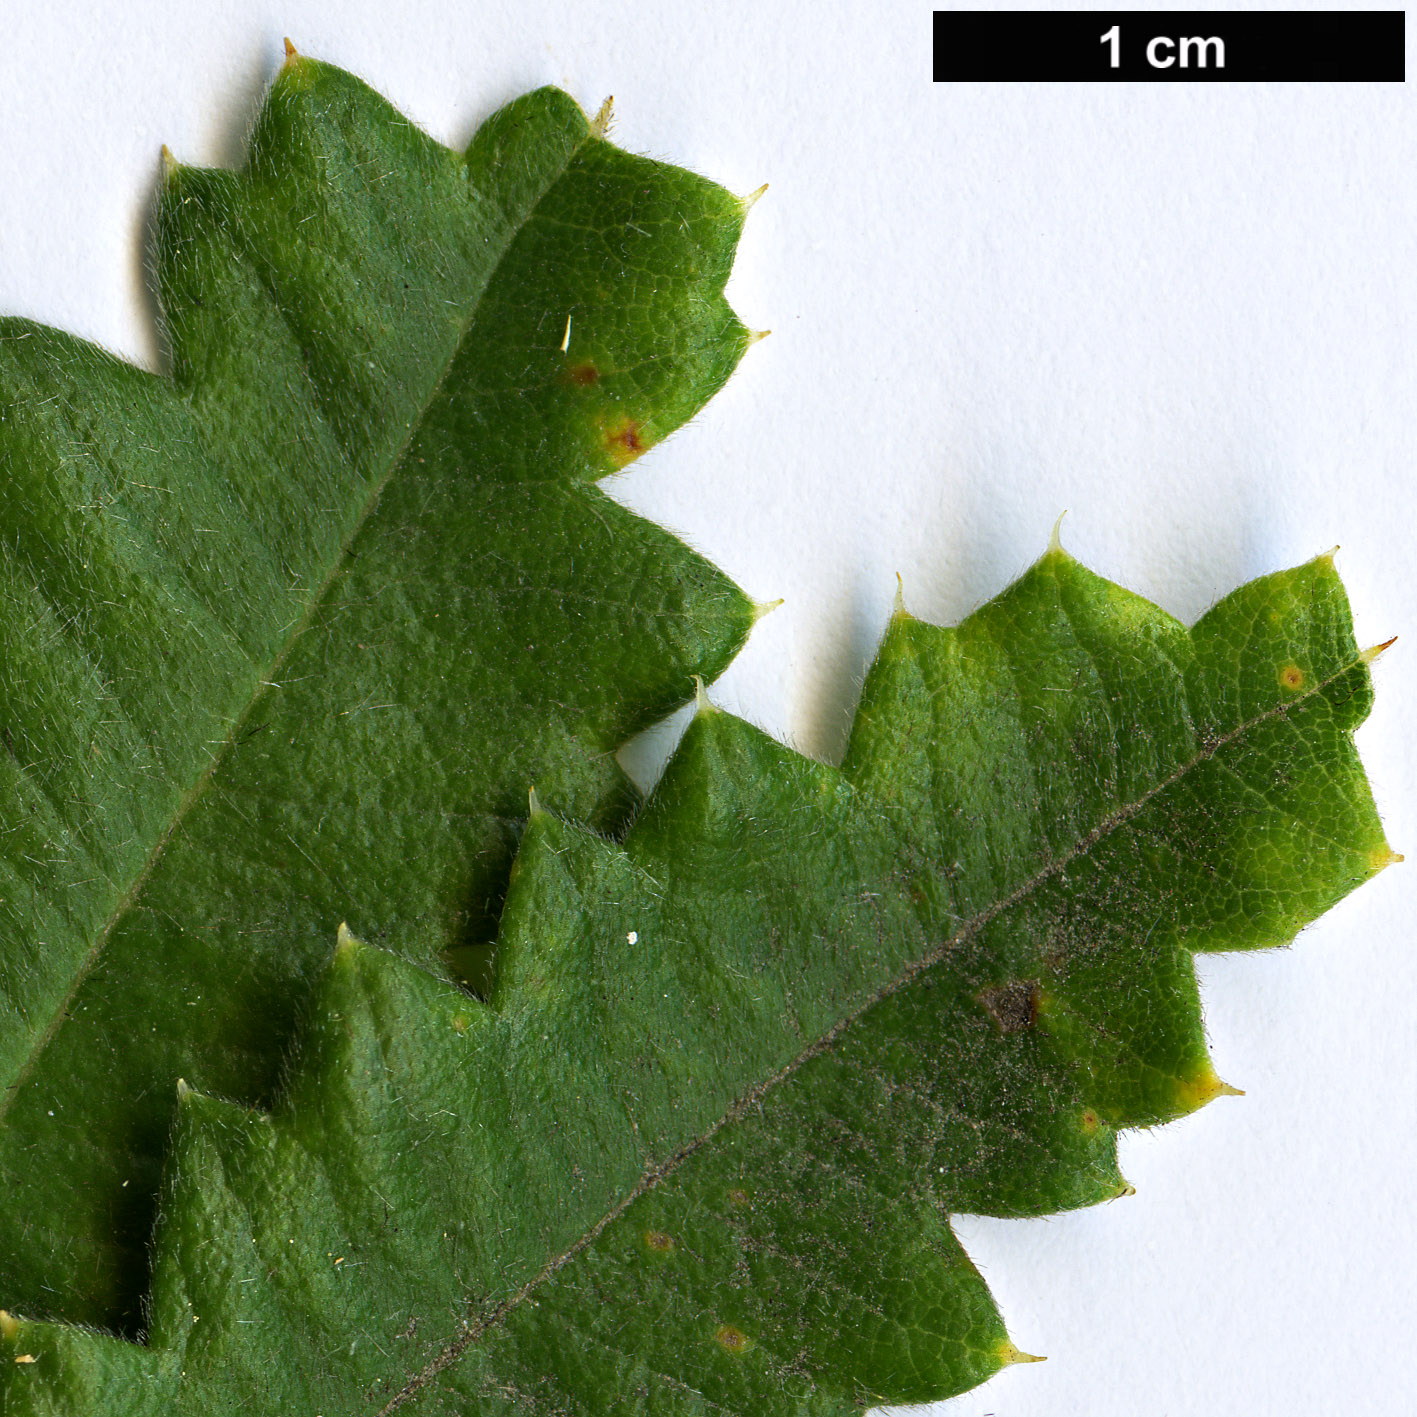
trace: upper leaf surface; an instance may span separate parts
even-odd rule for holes
[[[1371,694],[1338,579],[1327,559],[1242,587],[1191,630],[1055,552],[954,631],[896,615],[868,679],[843,769],[807,762],[731,716],[701,711],[623,847],[541,813],[528,827],[504,913],[493,996],[484,1006],[389,954],[345,939],[323,980],[288,1091],[271,1117],[191,1093],[182,1106],[155,1272],[150,1349],[11,1320],[13,1410],[97,1412],[351,1410],[362,1401],[382,1412],[823,1414],[950,1395],[1017,1359],[986,1290],[948,1230],[948,1210],[1029,1215],[1119,1196],[1114,1133],[1190,1112],[1222,1091],[1203,1046],[1191,951],[1275,944],[1391,860],[1350,738]]]
[[[745,208],[702,178],[613,149],[565,94],[543,89],[508,106],[483,125],[465,154],[437,145],[350,75],[296,56],[275,80],[240,172],[170,169],[159,199],[155,257],[173,374],[151,377],[61,333],[14,319],[0,326],[0,729],[0,1076],[5,1082],[0,1174],[12,1202],[0,1217],[0,1272],[9,1298],[94,1322],[133,1321],[175,1077],[250,1101],[272,1096],[283,1046],[339,920],[434,968],[449,948],[490,937],[532,781],[559,812],[615,830],[635,800],[612,751],[727,663],[751,624],[752,606],[725,578],[669,535],[626,512],[593,486],[690,417],[726,379],[749,340],[722,295]]]

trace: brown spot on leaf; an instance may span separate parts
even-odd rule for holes
[[[1037,1021],[1039,1002],[1039,988],[1036,981],[1019,980],[985,989],[979,997],[981,1002],[1002,1033],[1009,1034],[1022,1031],[1034,1025]]]
[[[644,1236],[644,1241],[648,1249],[655,1253],[666,1254],[672,1253],[675,1247],[675,1242],[672,1236],[663,1231],[653,1230],[647,1230]]]
[[[600,373],[597,366],[591,361],[583,361],[567,368],[566,377],[571,384],[580,387],[588,387],[597,383],[600,377]]]
[[[747,1192],[740,1188],[734,1188],[728,1191],[728,1198],[731,1204],[737,1207],[742,1207],[746,1206],[751,1202]]]

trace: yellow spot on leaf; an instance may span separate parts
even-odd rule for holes
[[[644,1236],[645,1246],[654,1253],[663,1254],[672,1253],[675,1247],[675,1242],[673,1237],[665,1232],[656,1230],[647,1230]]]
[[[34,1355],[26,1353],[26,1354],[17,1355],[14,1359],[14,1363],[19,1364],[31,1364],[37,1361]]]
[[[13,1339],[18,1333],[20,1325],[18,1320],[6,1310],[0,1310],[0,1337],[9,1340]]]
[[[728,1198],[731,1204],[738,1207],[744,1207],[750,1204],[750,1198],[747,1192],[740,1188],[733,1188],[728,1193]]]
[[[456,1014],[452,1020],[452,1026],[459,1035],[464,1034],[468,1025],[468,1019],[466,1015],[462,1014]]]
[[[602,425],[602,437],[605,450],[613,464],[618,468],[626,466],[648,448],[649,442],[643,431],[643,422],[621,415]]]
[[[1305,682],[1305,675],[1303,670],[1294,664],[1288,664],[1280,668],[1278,675],[1279,682],[1283,688],[1292,691],[1296,691],[1302,688]]]
[[[1094,1110],[1089,1108],[1082,1111],[1081,1124],[1084,1133],[1090,1136],[1096,1133],[1100,1125],[1100,1115]]]
[[[714,1335],[715,1340],[728,1352],[736,1354],[746,1352],[752,1345],[752,1341],[744,1332],[732,1325],[723,1324],[716,1329]]]

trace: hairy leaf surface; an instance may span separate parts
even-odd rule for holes
[[[594,486],[683,422],[722,384],[750,340],[721,294],[746,204],[698,177],[615,150],[566,95],[543,89],[502,109],[460,154],[431,141],[350,75],[292,54],[262,109],[240,172],[167,168],[158,203],[154,263],[173,370],[153,377],[61,333],[18,319],[0,323],[0,1178],[0,1286],[8,1302],[86,1322],[136,1324],[175,1077],[249,1103],[273,1099],[285,1043],[341,919],[404,958],[440,972],[448,953],[491,938],[532,780],[555,810],[614,832],[636,801],[612,751],[724,667],[745,637],[754,608],[723,576],[665,532],[623,510]]]
[[[1391,860],[1352,741],[1372,689],[1329,558],[1243,586],[1189,629],[1052,548],[1020,581],[951,631],[896,613],[870,673],[842,768],[808,761],[706,703],[623,844],[538,812],[525,834],[504,910],[493,991],[483,1004],[405,959],[344,934],[322,978],[287,1089],[269,1115],[184,1088],[156,1250],[149,1346],[7,1316],[6,1411],[97,1414],[266,1412],[824,1414],[950,1395],[1019,1360],[985,1287],[951,1235],[950,1211],[1032,1215],[1123,1195],[1115,1133],[1190,1112],[1224,1091],[1204,1048],[1192,953],[1277,945]]]

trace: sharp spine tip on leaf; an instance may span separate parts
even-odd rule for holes
[[[284,58],[287,63],[297,60],[300,56],[288,35],[283,39],[284,51]]]
[[[772,333],[771,329],[761,329],[763,330],[749,331],[745,348],[750,348],[765,339]]]
[[[336,953],[352,953],[361,943],[349,928],[346,922],[341,921],[337,931]]]
[[[1066,554],[1062,545],[1060,535],[1060,529],[1063,521],[1067,514],[1066,508],[1057,518],[1051,530],[1046,554]]]
[[[903,590],[903,577],[897,571],[897,586],[892,609],[892,619],[908,617],[909,613],[905,604]]]
[[[768,602],[754,602],[752,612],[752,624],[756,625],[762,619],[785,603],[782,597]]]
[[[1394,636],[1387,640],[1361,651],[1360,659],[1365,665],[1370,665],[1395,643],[1398,637]]]
[[[716,712],[715,707],[708,698],[702,676],[694,675],[695,691],[695,715]]]
[[[535,786],[528,788],[528,801],[529,817],[535,817],[545,814],[545,810],[540,802]]]
[[[164,142],[160,150],[160,156],[164,180],[170,180],[177,174],[179,165],[170,148]]]
[[[1221,1096],[1244,1096],[1243,1090],[1235,1088],[1221,1079],[1207,1059],[1202,1068],[1191,1077],[1177,1080],[1177,1101],[1187,1112],[1197,1110]]]
[[[1332,562],[1337,553],[1341,549],[1341,545],[1335,545],[1314,558],[1315,561],[1327,561]]]
[[[193,1089],[186,1083],[184,1078],[178,1077],[176,1085],[176,1095],[179,1103],[184,1101],[193,1095]]]
[[[1002,1367],[1025,1363],[1033,1363],[1046,1361],[1046,1356],[1029,1354],[1019,1349],[1009,1339],[1000,1344],[997,1353]]]
[[[769,184],[765,182],[756,189],[740,199],[745,216],[769,189]]]
[[[1137,1187],[1124,1179],[1120,1182],[1120,1187],[1116,1194],[1115,1199],[1128,1198],[1137,1195]]]
[[[613,118],[613,108],[614,100],[612,95],[605,99],[591,121],[590,126],[592,136],[598,139],[605,139]]]

